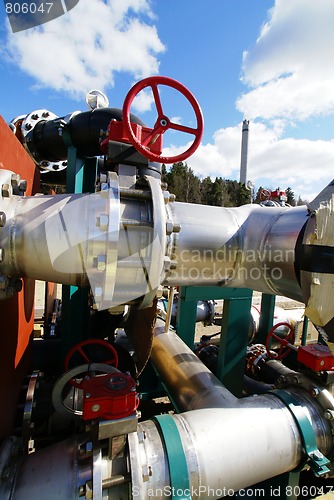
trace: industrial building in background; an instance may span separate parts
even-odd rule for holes
[[[2,500],[69,499],[129,499],[170,498],[182,500],[253,496],[260,491],[263,498],[270,498],[275,487],[282,499],[297,500],[309,483],[327,493],[334,474],[334,384],[333,230],[334,182],[330,183],[309,206],[291,207],[281,204],[270,206],[252,204],[234,208],[179,203],[161,180],[162,165],[186,160],[199,146],[203,132],[203,118],[199,104],[190,91],[179,82],[159,75],[139,81],[127,94],[122,108],[110,108],[102,93],[94,91],[87,98],[91,110],[59,117],[44,108],[16,118],[9,125],[0,119],[0,307],[2,323],[0,341],[0,393],[3,410],[0,415],[0,496]],[[164,105],[162,87],[172,87],[192,106],[195,126],[183,125],[170,119]],[[134,100],[142,92],[151,91],[158,116],[150,127],[130,111]],[[278,294],[306,304],[302,326],[289,316],[278,318],[274,299]],[[213,323],[216,300],[223,300],[220,335],[195,339],[196,320]],[[46,282],[42,335],[34,330],[34,280]],[[163,153],[163,139],[169,132],[185,134],[189,149],[170,158]],[[240,183],[247,184],[248,120],[243,121]],[[261,306],[255,313],[252,300],[254,290],[262,293]],[[317,334],[310,342],[307,326],[312,323]],[[54,185],[63,186],[63,194],[54,194]],[[61,298],[55,292],[55,284],[62,284]],[[41,195],[41,185],[50,187]]]

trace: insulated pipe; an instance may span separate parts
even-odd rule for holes
[[[100,145],[101,139],[106,132],[109,124],[111,120],[122,121],[122,110],[118,108],[98,108],[93,110],[84,112],[75,112],[69,115],[59,118],[52,113],[45,110],[39,110],[31,113],[25,117],[21,117],[22,123],[22,132],[26,149],[35,157],[42,158],[47,161],[55,162],[63,160],[67,160],[68,150],[68,145],[64,140],[61,132],[64,125],[68,126],[69,136],[72,143],[76,148],[79,156],[90,157],[101,156],[101,152]],[[144,126],[144,122],[131,113],[131,122]]]
[[[159,374],[160,379],[167,388],[171,398],[178,411],[188,411],[201,408],[230,407],[234,407],[237,403],[237,398],[231,394],[202,362],[186,345],[180,338],[180,337],[169,330],[168,333],[164,333],[164,322],[158,318],[156,324],[154,332],[153,348],[151,354],[151,359],[155,368]]]
[[[163,333],[163,324],[159,322],[156,327],[152,353],[152,360],[178,409],[189,411],[172,417],[181,441],[188,472],[190,494],[202,499],[219,498],[280,474],[293,470],[303,460],[302,438],[298,427],[294,418],[283,402],[274,395],[275,393],[238,400],[231,395],[214,376],[210,376],[209,371],[201,363],[193,352],[172,332]],[[175,436],[151,421],[140,423],[138,433],[129,436],[130,457],[132,466],[133,486],[143,500],[152,496],[163,499],[171,486],[172,481],[166,465],[169,459],[169,471],[172,471],[171,457],[166,458],[166,447],[156,444]],[[322,453],[327,453],[333,449],[330,424],[323,417],[323,409],[302,391],[292,389],[291,392],[304,409],[312,423],[318,446]],[[140,472],[149,465],[151,473],[144,481]],[[161,470],[165,463],[165,471]]]
[[[322,250],[321,272],[330,286],[332,277],[329,257],[333,247],[330,218],[321,218],[321,234],[326,246],[302,244],[304,231],[315,239],[320,232],[311,230],[320,218],[317,213],[310,217],[307,207],[280,207],[267,209],[253,204],[231,209],[173,202],[168,192],[162,192],[159,181],[151,176],[145,176],[148,190],[132,189],[130,197],[119,189],[118,175],[110,173],[108,182],[101,183],[101,192],[90,195],[59,195],[51,197],[20,197],[12,195],[11,180],[15,174],[4,170],[0,172],[1,194],[0,209],[5,215],[4,226],[0,228],[0,246],[1,252],[0,273],[11,278],[26,277],[76,285],[89,283],[102,308],[142,300],[142,308],[150,304],[159,285],[179,286],[188,285],[207,285],[250,288],[265,293],[283,295],[299,301],[308,296],[308,286],[316,291],[318,281],[316,250]],[[327,295],[325,320],[317,313],[322,307],[324,300],[321,294],[312,293],[309,306],[314,322],[322,326],[334,315],[332,304]],[[303,266],[314,270],[314,281],[300,288],[298,275],[303,274]],[[334,184],[326,189],[328,204],[323,197],[322,206],[332,207]],[[305,257],[309,245],[313,256],[308,262]],[[329,338],[334,340],[334,329],[328,329]]]
[[[172,219],[181,225],[181,232],[174,236],[173,255],[173,268],[163,283],[170,286],[187,285],[192,281],[199,285],[216,285],[232,287],[247,287],[264,293],[284,295],[296,300],[302,301],[302,293],[296,275],[295,267],[296,263],[295,250],[298,237],[308,218],[308,212],[305,206],[290,208],[283,207],[267,209],[254,205],[247,205],[236,208],[228,208],[174,203],[169,205]]]
[[[131,198],[120,193],[117,175],[113,174],[112,182],[106,183],[100,193],[88,195],[66,195],[23,197],[14,196],[0,197],[0,210],[5,213],[7,223],[0,230],[0,246],[4,254],[0,263],[0,271],[3,275],[25,277],[76,285],[91,284],[92,290],[103,288],[104,295],[108,292],[107,300],[120,304],[132,302],[134,295],[145,296],[161,284],[174,286],[191,285],[209,285],[235,287],[248,287],[261,292],[284,295],[297,300],[302,300],[302,295],[295,272],[296,258],[295,248],[298,237],[308,217],[306,207],[267,209],[250,205],[237,208],[225,208],[169,202],[168,194],[164,197],[158,181],[149,176],[145,177],[150,188],[143,197],[141,191],[135,189]],[[2,170],[0,181],[6,185],[10,185],[10,172]],[[132,286],[140,281],[140,286],[131,293],[131,300],[127,295]],[[106,275],[109,286],[100,285],[101,275]],[[118,296],[113,297],[117,287]],[[141,279],[135,277],[139,272]]]
[[[158,180],[148,176],[146,190],[134,190],[134,196],[128,198],[128,192],[123,198],[118,183],[118,176],[111,172],[105,182],[101,182],[101,190],[93,194],[72,194],[49,196],[38,195],[33,197],[14,196],[8,186],[8,197],[0,197],[0,206],[5,214],[3,227],[0,228],[0,248],[2,248],[2,260],[0,264],[0,273],[7,276],[33,277],[37,279],[70,285],[85,286],[90,285],[98,308],[103,309],[139,300],[145,304],[145,296],[150,303],[154,297],[162,279],[166,241],[166,224],[165,205]],[[3,169],[0,173],[0,184],[10,186],[12,173]],[[154,220],[152,202],[154,206]]]
[[[250,408],[216,408],[196,410],[171,417],[176,426],[181,441],[187,469],[191,498],[211,499],[231,496],[239,490],[294,469],[302,460],[302,448],[300,436],[296,425],[288,410],[281,404],[273,399],[266,406]],[[133,491],[138,492],[138,498],[145,500],[152,497],[162,499],[166,497],[165,493],[172,487],[178,488],[178,484],[173,483],[169,475],[165,447],[158,443],[166,444],[171,437],[167,432],[162,438],[159,425],[149,421],[138,424],[138,433],[129,435],[129,452],[132,459]],[[142,480],[141,470],[145,470],[149,465],[151,473],[146,481]],[[169,464],[173,467],[178,467],[176,456],[175,463]],[[161,471],[162,465],[166,463],[165,470]],[[185,496],[180,498],[190,498]]]

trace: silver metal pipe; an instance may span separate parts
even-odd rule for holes
[[[7,197],[0,196],[0,205],[5,215],[5,222],[0,232],[0,273],[5,276],[27,277],[70,285],[91,286],[97,308],[103,309],[140,300],[145,305],[151,303],[162,280],[166,242],[166,221],[165,204],[159,182],[153,178],[147,178],[149,200],[140,194],[139,198],[121,199],[117,175],[111,173],[99,192],[92,194],[72,194],[49,196],[38,195],[33,197],[13,196],[9,191]],[[5,181],[7,174],[10,183],[12,172],[1,171],[0,183]],[[152,198],[154,203],[154,217],[153,219]]]
[[[156,327],[152,353],[152,360],[173,399],[182,410],[191,410],[172,417],[181,439],[188,470],[190,494],[203,499],[220,498],[280,474],[293,470],[303,459],[302,437],[295,420],[285,404],[272,393],[238,400],[228,392],[226,388],[206,369],[191,350],[172,332],[163,332],[163,326],[160,322]],[[161,430],[150,421],[139,424],[138,433],[129,436],[130,456],[132,453],[133,489],[139,492],[141,498],[146,499],[152,496],[163,499],[170,488],[170,478],[167,470],[161,471],[162,464],[167,463],[165,449],[161,444]],[[296,397],[312,423],[319,449],[325,454],[333,448],[331,428],[329,424],[323,417],[323,410],[310,396],[294,388],[289,391]],[[149,465],[151,473],[145,480],[139,472]]]
[[[267,395],[237,399],[199,359],[196,355],[180,338],[174,331],[164,332],[164,322],[158,318],[154,332],[154,337],[151,358],[152,362],[178,411],[187,413],[191,410],[217,408],[265,408],[272,405],[272,400],[277,407],[277,398],[273,396],[274,392]],[[294,387],[289,390],[308,410],[318,442],[318,446],[327,452],[333,446],[331,436],[330,426],[323,416],[323,409],[306,391]],[[286,408],[284,404],[278,403],[280,408]]]
[[[311,241],[320,241],[316,234],[321,234],[324,254],[333,246],[330,218],[324,216],[320,209],[312,217],[306,207],[277,207],[267,208],[251,205],[234,208],[214,207],[173,202],[168,192],[162,192],[160,183],[151,176],[145,177],[151,199],[143,198],[141,189],[137,198],[120,197],[118,176],[112,172],[99,193],[88,195],[68,195],[27,197],[13,196],[10,185],[12,173],[4,170],[0,172],[0,182],[3,187],[0,197],[0,210],[4,215],[0,235],[0,273],[6,278],[27,277],[66,284],[91,286],[97,308],[106,308],[139,301],[142,308],[151,304],[159,286],[207,285],[248,288],[265,293],[283,295],[298,301],[308,301],[308,309],[314,323],[328,330],[330,340],[334,339],[333,319],[334,313],[332,303],[317,286],[319,270],[315,263],[319,250],[311,243],[306,253],[301,237],[306,223],[305,235],[311,235]],[[322,259],[325,272],[321,272],[321,282],[330,288],[331,278],[326,259]],[[334,184],[324,191],[327,200],[320,203],[330,212]],[[327,314],[318,314],[325,301]],[[305,258],[311,251],[311,262]],[[311,266],[312,273],[302,269]],[[321,232],[313,229],[319,225]],[[302,289],[299,283],[302,274]]]
[[[237,403],[237,398],[230,393],[213,374],[179,337],[170,330],[167,332],[164,331],[164,322],[158,318],[154,332],[153,346],[151,354],[151,360],[163,383],[167,387],[171,398],[179,411],[188,411],[201,408],[234,407]]]
[[[287,208],[281,207],[268,209],[253,205],[231,208],[216,207],[170,202],[169,194],[161,191],[160,184],[150,176],[146,178],[150,199],[145,199],[140,189],[138,198],[134,197],[135,190],[131,190],[131,197],[121,197],[117,174],[111,174],[99,193],[87,195],[66,195],[23,197],[10,195],[6,197],[0,196],[0,209],[6,216],[7,222],[0,232],[0,246],[2,253],[0,272],[6,276],[26,277],[82,286],[89,283],[101,306],[111,307],[116,289],[133,289],[133,299],[149,294],[148,304],[161,283],[168,286],[197,285],[213,285],[233,287],[247,287],[267,293],[284,295],[302,301],[302,294],[295,272],[295,249],[298,236],[309,216],[306,207]],[[137,261],[139,266],[123,268],[128,261]],[[11,178],[11,172],[2,171],[0,176]],[[127,295],[122,302],[130,302]]]
[[[216,408],[197,410],[173,416],[183,447],[187,465],[190,488],[193,493],[192,498],[211,499],[224,497],[257,483],[293,469],[298,465],[302,456],[301,439],[296,425],[292,417],[279,401],[271,401],[271,404],[256,408]],[[152,422],[144,422],[139,425],[138,433],[129,436],[130,455],[134,450],[135,442],[142,433],[146,436],[145,442],[139,446],[142,450],[137,467],[142,469],[150,465],[151,474],[145,482],[140,476],[138,483],[133,483],[133,488],[141,493],[139,497],[144,500],[150,498],[150,494],[156,498],[165,498],[164,492],[170,487],[169,476],[157,471],[166,460],[166,452],[162,446],[155,446],[158,441],[163,441],[157,427],[152,429]],[[161,480],[165,475],[165,483]]]
[[[181,231],[173,236],[172,257],[174,267],[165,278],[164,285],[188,285],[195,282],[197,286],[206,285],[237,287],[247,287],[264,293],[285,295],[296,300],[302,300],[302,294],[295,272],[295,249],[298,236],[308,218],[308,212],[305,206],[292,208],[280,207],[267,209],[256,205],[248,205],[236,208],[228,208],[176,203],[170,204],[171,218],[181,226]]]

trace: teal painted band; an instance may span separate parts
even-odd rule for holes
[[[191,500],[189,476],[185,454],[179,432],[175,422],[171,415],[167,414],[154,416],[154,419],[158,425],[160,433],[164,440],[165,450],[166,448],[170,479],[171,492],[172,494],[170,498],[180,500]]]
[[[278,390],[272,393],[274,395],[284,402],[296,421],[301,434],[304,449],[308,457],[308,464],[316,476],[321,476],[330,471],[327,466],[330,462],[320,451],[317,446],[315,434],[311,423],[304,408],[300,404],[291,394],[283,390]]]

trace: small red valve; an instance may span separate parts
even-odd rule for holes
[[[263,188],[265,189],[261,189],[259,196],[260,200],[261,201],[265,201],[270,199],[272,194],[270,190]]]
[[[278,323],[272,327],[268,334],[266,341],[266,349],[269,356],[274,359],[279,360],[288,355],[291,350],[297,351],[297,361],[313,371],[317,372],[327,370],[334,370],[334,356],[328,346],[319,343],[296,347],[294,344],[295,338],[293,327],[288,323]],[[287,326],[290,330],[283,339],[273,332],[280,326]],[[271,350],[271,339],[275,339],[280,345],[278,354]]]
[[[100,339],[87,339],[73,346],[68,352],[65,358],[64,364],[66,372],[68,371],[70,362],[75,355],[79,355],[82,360],[86,363],[97,362],[113,366],[117,368],[118,364],[118,357],[116,349],[108,342],[104,340]],[[95,352],[99,351],[99,356],[101,357],[100,349],[105,352],[105,356],[103,360],[99,359],[94,359],[96,356]],[[91,349],[95,347],[97,349]]]
[[[87,374],[77,385],[78,388],[83,390],[83,412],[82,416],[83,420],[89,420],[98,418],[102,418],[110,420],[118,419],[126,417],[132,414],[137,408],[139,404],[139,396],[136,391],[136,383],[130,375],[115,370],[116,373],[90,376]]]
[[[291,350],[291,349],[295,349],[294,343],[295,339],[295,335],[293,327],[289,323],[285,322],[279,322],[272,327],[267,336],[266,343],[266,348],[268,356],[276,360],[280,360],[287,356]],[[287,327],[288,331],[284,338],[282,338],[274,332],[281,326]],[[271,350],[271,344],[272,338],[280,344],[279,352],[276,353]]]
[[[316,344],[310,344],[303,346],[298,349],[297,359],[298,361],[312,370],[317,372],[325,370],[334,370],[334,356],[330,350],[328,346],[321,344]]]

